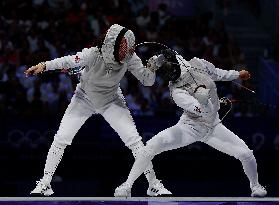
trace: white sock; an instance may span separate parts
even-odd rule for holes
[[[241,160],[241,161],[244,171],[248,178],[250,182],[250,187],[252,187],[259,184],[258,180],[257,165],[256,160],[253,154],[253,153],[247,157],[246,158]]]
[[[145,166],[144,173],[144,174],[150,185],[151,184],[156,180],[155,170],[154,172],[153,166],[151,160],[147,159],[144,159],[150,162],[148,164],[146,168]]]
[[[155,179],[156,181],[156,176],[154,171],[153,168],[151,161],[153,159],[154,155],[150,154],[152,152],[148,152],[146,147],[144,147],[140,150],[142,151],[138,153],[136,159],[135,157],[135,162],[129,174],[128,178],[126,182],[130,184],[132,186],[136,179],[144,172],[147,179],[150,185]]]
[[[145,176],[149,183],[150,184],[157,179],[156,178],[156,177],[151,160],[150,160],[148,164],[145,167],[144,172]],[[136,160],[141,151],[144,147],[144,145],[142,141],[140,141],[128,147],[132,150],[133,156],[135,157],[135,161]]]
[[[62,145],[58,143],[55,141],[54,140],[49,150],[46,161],[44,171],[44,175],[42,179],[46,184],[50,184],[50,183],[55,172],[57,167],[59,164],[63,156],[64,150],[66,147],[66,145]]]

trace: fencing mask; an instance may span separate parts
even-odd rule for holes
[[[122,64],[130,60],[134,53],[135,47],[135,37],[133,32],[124,27],[117,24],[113,24],[108,30],[104,39],[104,41],[101,48],[102,55],[104,60],[106,64],[113,65]],[[112,66],[112,68],[119,68],[119,66]]]
[[[165,61],[162,64],[159,70],[157,71],[159,76],[165,81],[175,81],[180,77],[181,73],[181,71],[179,63],[176,57],[176,54],[170,49],[164,49],[166,50],[162,50],[161,53],[164,57]]]

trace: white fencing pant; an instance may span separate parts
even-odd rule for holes
[[[250,155],[252,152],[245,143],[245,142],[232,132],[223,125],[224,124],[219,123],[216,127],[212,129],[205,127],[201,125],[193,125],[185,124],[180,122],[174,126],[167,129],[159,133],[147,142],[147,146],[151,148],[154,152],[154,154],[158,154],[165,151],[179,148],[184,147],[197,141],[201,141],[222,152],[234,157],[238,159],[245,158],[246,155]]]
[[[95,111],[92,107],[92,103],[86,97],[85,93],[81,89],[77,88],[76,92],[72,98],[70,103],[67,108],[62,119],[58,130],[54,137],[54,140],[49,150],[46,161],[44,169],[44,175],[42,179],[46,184],[50,184],[51,181],[56,169],[60,162],[63,156],[64,150],[67,145],[71,145],[73,139],[76,134],[81,127],[85,122]]]
[[[238,159],[242,162],[243,168],[246,174],[249,179],[251,186],[258,184],[257,165],[252,150],[249,149],[245,142],[232,132],[226,128],[223,124],[219,123],[214,129],[209,129],[204,126],[196,124],[194,125],[187,124],[180,121],[176,125],[164,130],[160,132],[155,136],[147,142],[146,146],[142,153],[133,166],[129,176],[127,180],[128,183],[133,184],[135,180],[139,177],[145,167],[154,156],[165,151],[176,149],[182,147],[184,147],[197,141],[201,141],[222,152],[234,157]]]
[[[86,94],[82,89],[78,88],[73,96],[69,105],[65,112],[60,124],[59,128],[55,136],[54,135],[54,140],[48,153],[44,171],[44,176],[42,180],[49,184],[57,167],[61,160],[66,146],[71,144],[74,137],[78,131],[88,118],[94,114],[100,113],[104,118],[110,125],[118,134],[127,147],[131,149],[134,155],[134,156],[138,154],[140,149],[144,146],[140,139],[142,139],[138,133],[132,117],[128,109],[125,104],[123,97],[119,95],[117,99],[102,109],[98,110],[99,111],[94,110],[92,102],[88,99]],[[149,167],[148,167],[146,176],[149,181],[154,180],[155,176],[151,162]]]
[[[63,117],[58,130],[54,138],[54,140],[62,144],[71,145],[72,141],[74,137],[78,131],[88,118],[94,114],[101,114],[104,118],[110,125],[119,135],[122,140],[127,147],[141,140],[141,138],[138,133],[132,117],[128,109],[122,101],[122,99],[117,99],[105,107],[102,112],[94,110],[93,106],[90,100],[86,98],[86,95],[81,95],[80,93],[76,93],[73,97]]]

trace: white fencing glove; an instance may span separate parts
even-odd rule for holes
[[[201,86],[202,87],[198,87],[194,94],[194,97],[197,99],[199,103],[203,105],[207,105],[208,103],[209,97],[210,99],[209,93],[210,89],[207,89]]]
[[[165,61],[165,57],[161,54],[159,56],[155,55],[150,58],[147,63],[147,68],[154,72],[160,68],[164,62]]]

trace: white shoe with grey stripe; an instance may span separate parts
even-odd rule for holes
[[[125,182],[124,183],[120,185],[120,186],[115,189],[114,196],[117,197],[131,197],[131,187],[132,187],[129,183]]]
[[[32,191],[31,191],[30,195],[35,196],[49,196],[53,194],[54,193],[50,185],[51,184],[47,184],[45,183],[41,180],[39,181],[37,181],[36,184],[37,184],[34,190]]]
[[[172,193],[164,187],[160,180],[156,179],[153,183],[149,185],[149,187],[147,191],[147,195],[150,196],[161,196],[172,195]]]
[[[251,188],[251,196],[254,197],[265,197],[267,195],[267,191],[266,191],[265,187],[261,186],[263,185],[258,184],[252,187]]]

